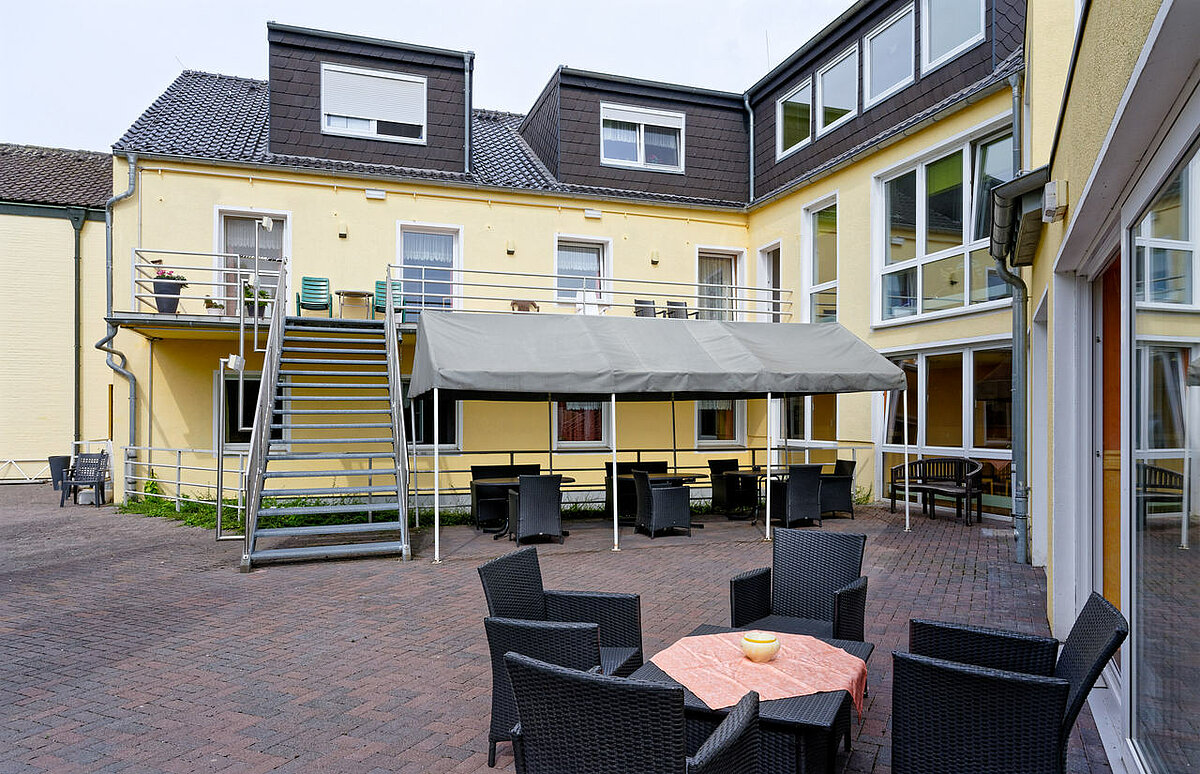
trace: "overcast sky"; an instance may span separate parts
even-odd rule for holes
[[[852,4],[850,0],[610,0],[606,3],[532,0],[392,0],[383,3],[358,0],[213,0],[209,2],[116,0],[23,0],[6,4],[0,40],[0,141],[106,151],[184,68],[258,78],[267,76],[267,20],[477,53],[474,106],[525,113],[558,65],[737,92],[744,90]]]

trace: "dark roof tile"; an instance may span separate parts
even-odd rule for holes
[[[8,144],[0,144],[0,201],[54,205],[89,207],[103,207],[112,192],[112,158],[108,153]]]

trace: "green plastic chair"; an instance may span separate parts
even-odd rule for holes
[[[330,289],[330,279],[322,277],[313,277],[303,276],[301,283],[301,291],[296,294],[297,314],[301,314],[301,310],[320,311],[326,311],[328,317],[332,318],[332,299]]]
[[[372,319],[375,319],[376,313],[386,316],[387,306],[387,284],[386,280],[375,281],[375,289],[372,308]],[[393,309],[398,313],[400,322],[404,322],[404,303],[401,280],[392,280]]]

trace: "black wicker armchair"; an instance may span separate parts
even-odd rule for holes
[[[678,529],[686,530],[689,537],[691,533],[689,489],[685,486],[652,486],[647,472],[643,470],[632,470],[637,500],[637,510],[634,529],[646,532],[652,539],[660,533]]]
[[[854,474],[856,462],[852,460],[839,460],[835,461],[833,473],[821,475],[820,508],[823,513],[846,512],[854,519]]]
[[[793,465],[788,468],[788,480],[772,480],[769,485],[772,491],[771,517],[787,528],[800,521],[815,521],[819,527],[823,510],[821,506],[823,486],[821,474],[821,465]]]
[[[758,492],[753,480],[738,476],[728,476],[727,473],[736,473],[739,469],[739,461],[735,459],[709,459],[708,463],[712,490],[712,504],[715,510],[725,512],[729,519],[746,517],[730,513],[730,511],[752,511],[758,505]]]
[[[553,537],[561,544],[565,535],[570,534],[562,530],[561,493],[562,475],[520,475],[518,488],[508,492],[511,534],[518,544],[532,537]]]
[[[735,576],[730,582],[731,626],[738,628],[754,628],[863,642],[867,579],[860,576],[866,535],[780,528],[773,531],[773,567],[753,570]]]
[[[684,716],[684,695],[682,687],[599,675],[545,663],[514,652],[505,657],[521,723],[512,731],[517,774],[564,774],[568,772],[607,774],[759,774],[759,741],[758,694],[749,692],[690,756]]]
[[[1066,751],[1069,734],[1096,679],[1128,634],[1128,624],[1120,612],[1101,596],[1093,592],[1060,650],[1055,639],[997,630],[919,620],[910,621],[910,654],[894,653],[892,771],[896,774],[932,774],[969,771],[978,774],[1063,774],[1066,770]]]
[[[571,669],[586,670],[603,666],[599,645],[599,626],[594,623],[579,623],[539,621],[489,617],[484,620],[492,665],[492,694],[488,762],[489,767],[495,767],[496,744],[501,741],[511,741],[513,728],[518,721],[516,704],[504,659],[506,653],[513,652]],[[606,674],[610,674],[616,665],[609,663]]]

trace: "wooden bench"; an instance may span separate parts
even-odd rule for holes
[[[982,521],[982,463],[968,458],[928,458],[908,462],[908,485],[911,491],[922,494],[922,512],[934,519],[937,497],[954,499],[957,518],[971,524],[971,501],[975,501],[978,521]],[[905,496],[905,464],[901,463],[890,468],[889,494],[891,511],[895,511],[896,498]]]
[[[1136,493],[1140,524],[1144,526],[1146,516],[1151,505],[1177,505],[1182,511],[1184,500],[1184,476],[1176,471],[1143,462],[1136,463],[1137,485]]]

